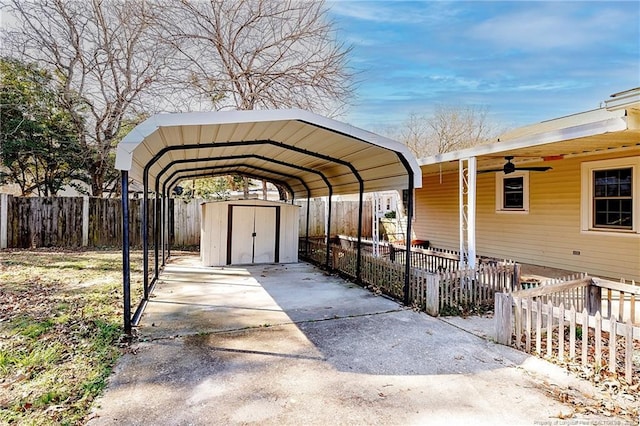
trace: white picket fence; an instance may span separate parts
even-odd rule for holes
[[[628,285],[584,276],[580,278],[542,285],[537,288],[509,293],[497,293],[495,303],[495,320],[497,341],[542,357],[555,358],[561,362],[578,363],[583,366],[591,365],[597,370],[605,368],[612,373],[623,375],[628,385],[640,382],[640,364],[633,359],[640,354],[640,329],[636,315],[636,297],[640,292],[640,286]],[[616,313],[610,308],[612,299],[617,300],[619,307]],[[607,292],[607,298],[603,300],[602,296],[603,290]],[[616,297],[612,297],[612,292],[617,292]]]

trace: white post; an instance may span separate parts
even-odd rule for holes
[[[475,238],[476,195],[476,177],[477,161],[475,157],[471,157],[470,159],[459,159],[459,227],[460,253],[461,261],[469,268],[475,268],[476,257]],[[467,164],[465,168],[465,160]]]
[[[373,195],[372,206],[372,220],[373,254],[374,257],[379,257],[379,236],[378,238],[379,230],[379,221],[380,221],[378,204],[380,199],[379,195],[376,191]]]
[[[84,195],[83,199],[82,220],[82,246],[87,248],[89,237],[89,197]]]
[[[464,191],[465,187],[464,170],[464,160],[459,158],[459,242],[460,262],[464,262],[466,253],[465,234],[465,225],[464,204],[464,200],[465,196]]]
[[[329,214],[329,205],[331,201],[330,197],[326,196],[328,197],[322,197],[322,198],[324,202],[324,233],[327,239],[327,242],[330,237],[328,234],[327,229],[328,231],[330,226],[329,219],[330,221]]]
[[[476,265],[476,235],[475,231],[476,225],[476,180],[477,160],[475,156],[468,159],[467,188],[467,209],[466,213],[467,225],[467,244],[468,264],[470,269],[475,269]]]
[[[0,249],[8,248],[8,194],[2,193],[0,196]]]

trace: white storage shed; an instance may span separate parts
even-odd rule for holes
[[[201,259],[204,266],[215,266],[272,263],[294,263],[298,261],[299,215],[299,206],[278,202],[258,200],[237,200],[235,201],[207,202],[201,204]]]

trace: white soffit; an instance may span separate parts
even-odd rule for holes
[[[155,115],[134,128],[117,147],[116,169],[129,171],[129,177],[143,183],[144,169],[148,167],[149,189],[154,190],[157,177],[162,191],[163,182],[169,183],[176,178],[210,170],[212,174],[223,172],[245,174],[286,183],[294,192],[296,198],[302,198],[328,195],[327,179],[335,194],[359,193],[359,184],[355,172],[363,179],[365,192],[406,189],[408,185],[408,169],[414,173],[414,187],[421,187],[421,171],[416,160],[405,145],[349,125],[305,111],[293,109],[289,110],[266,110],[184,113]]]

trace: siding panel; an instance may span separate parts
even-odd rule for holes
[[[495,174],[478,174],[477,187],[476,243],[478,255],[513,259],[520,262],[590,273],[599,276],[640,280],[640,235],[619,235],[587,233],[581,232],[581,162],[640,155],[638,149],[625,154],[613,154],[574,158],[544,163],[554,169],[543,173],[530,172],[529,193],[530,209],[528,214],[496,213],[495,208]],[[442,184],[438,175],[423,176],[423,188],[417,190],[416,202],[417,208],[415,231],[417,238],[430,240],[433,246],[449,249],[458,249],[458,174],[442,175]]]

